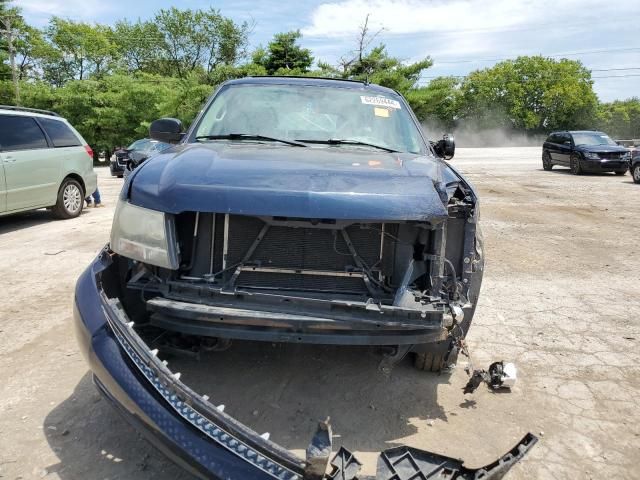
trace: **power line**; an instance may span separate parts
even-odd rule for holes
[[[638,47],[629,47],[606,49],[571,52],[548,54],[513,54],[511,57],[478,59],[467,59],[452,61],[434,61],[434,65],[439,64],[451,64],[474,63],[501,61],[513,59],[514,56],[534,56],[553,57],[576,56],[590,54],[595,54],[628,51],[640,51],[640,46]]]

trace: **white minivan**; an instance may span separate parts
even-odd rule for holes
[[[97,189],[97,176],[93,169],[93,152],[82,137],[66,120],[55,113],[41,110],[9,106],[0,106],[0,216],[41,208],[49,208],[55,217],[65,219],[77,217],[82,212],[85,197]]]

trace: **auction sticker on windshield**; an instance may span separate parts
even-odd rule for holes
[[[373,96],[360,96],[362,104],[372,105],[380,107],[387,107],[396,109],[400,109],[401,105],[399,101],[391,99],[385,97]]]

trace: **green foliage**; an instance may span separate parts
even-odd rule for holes
[[[580,62],[566,59],[556,60],[539,56],[523,57],[498,63],[493,67],[471,73],[462,84],[461,113],[463,117],[480,121],[488,127],[505,127],[538,132],[570,128],[592,128],[597,105],[597,98],[592,88],[591,74]]]
[[[565,128],[599,128],[617,137],[640,138],[640,102],[638,98],[600,105],[593,91],[590,73],[580,62],[537,57],[519,57],[470,74],[467,78],[437,77],[425,85],[420,83],[421,74],[434,63],[428,56],[412,64],[389,54],[384,44],[369,48],[380,32],[369,32],[368,17],[362,26],[355,49],[335,65],[320,61],[314,66],[312,52],[300,45],[301,33],[297,31],[277,33],[265,48],[258,48],[247,58],[249,24],[237,24],[214,9],[198,10],[172,8],[159,10],[151,20],[131,22],[125,19],[112,26],[88,23],[53,17],[44,30],[29,26],[20,15],[20,10],[0,0],[0,19],[11,14],[17,67],[24,106],[56,110],[70,120],[96,150],[106,150],[144,136],[151,121],[162,116],[178,117],[187,125],[192,122],[216,86],[227,80],[252,75],[305,75],[366,81],[392,88],[405,96],[420,120],[449,130],[462,122],[488,128],[498,127],[533,133]],[[6,39],[0,38],[0,103],[12,104],[15,97],[8,60]]]
[[[74,79],[83,80],[91,76],[99,77],[110,72],[114,65],[116,54],[116,48],[112,41],[113,37],[111,27],[100,25],[96,25],[53,17],[50,21],[45,33],[50,43],[50,47],[45,54],[43,69],[45,70],[45,76],[54,79],[54,83],[61,85],[65,82]]]
[[[203,70],[209,73],[219,65],[234,65],[246,54],[248,27],[246,23],[238,25],[215,10],[180,10],[172,6],[169,10],[162,9],[155,16],[153,22],[157,27],[160,37],[156,45],[162,50],[162,64],[166,70],[158,72],[185,78],[193,72]]]
[[[410,89],[405,94],[406,97],[417,117],[422,121],[448,129],[452,128],[459,117],[461,91],[460,88],[460,81],[454,77],[439,77],[430,81],[428,85]]]
[[[640,100],[637,96],[630,99],[622,101],[615,101],[611,103],[600,104],[598,111],[598,128],[618,139],[636,139],[640,138]]]
[[[259,48],[253,53],[253,62],[263,67],[269,75],[299,75],[308,72],[314,60],[310,50],[305,48],[300,47],[297,43],[302,36],[299,30],[283,33],[277,33],[274,38],[268,45],[267,49]]]

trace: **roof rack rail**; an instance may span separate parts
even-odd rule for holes
[[[58,113],[51,111],[40,109],[31,108],[15,106],[0,105],[0,110],[5,110],[22,111],[27,112],[38,113],[57,117],[61,117]]]

